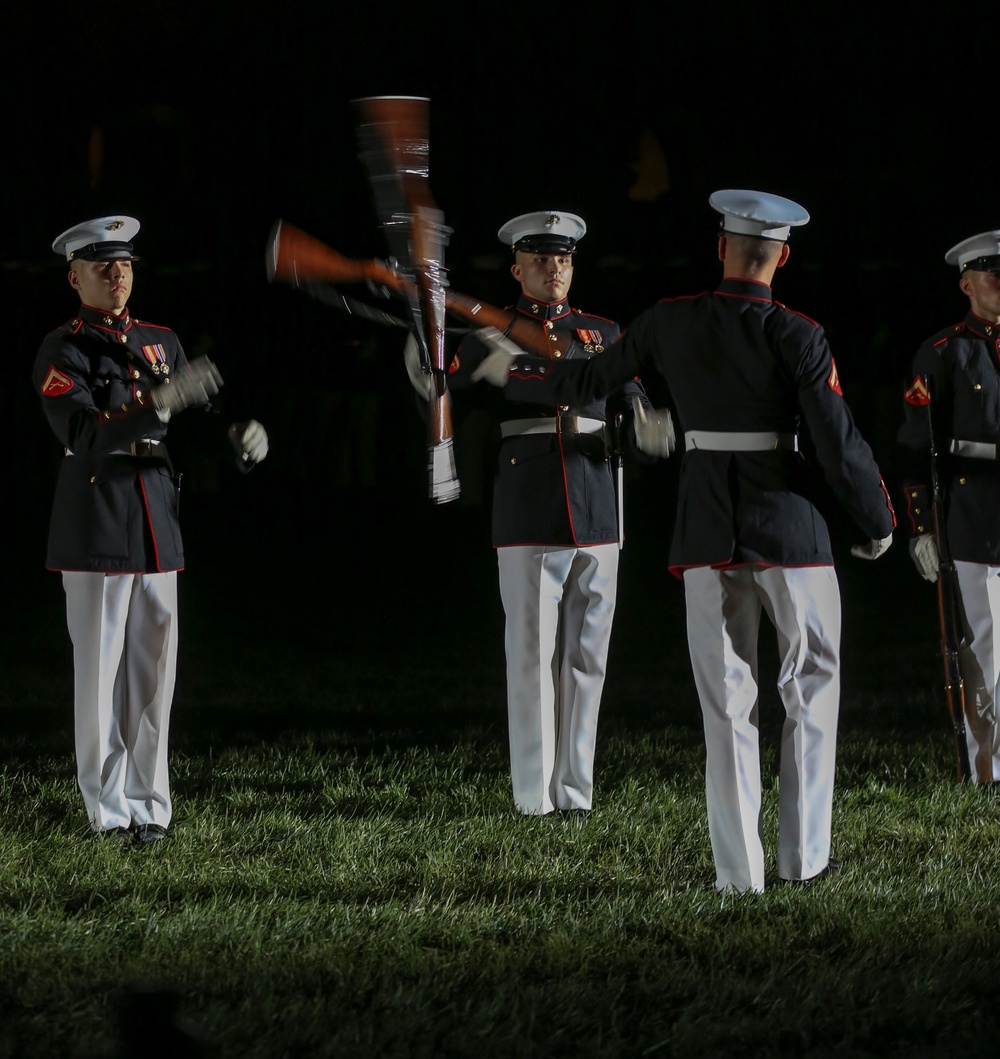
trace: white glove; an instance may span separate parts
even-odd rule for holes
[[[151,391],[151,399],[157,415],[162,422],[168,422],[171,416],[192,406],[207,404],[210,397],[218,393],[223,384],[223,380],[218,370],[208,357],[199,357]]]
[[[473,381],[485,380],[494,386],[502,388],[507,382],[510,368],[516,358],[524,354],[524,350],[498,330],[491,327],[485,327],[476,332],[476,336],[491,351],[476,368],[471,375]]]
[[[423,369],[420,353],[420,347],[416,336],[411,332],[408,336],[403,352],[404,361],[410,382],[419,397],[428,402],[434,397],[434,386],[431,374]]]
[[[891,545],[892,541],[892,534],[890,533],[887,537],[880,539],[871,539],[868,543],[852,546],[851,550],[851,554],[858,558],[868,560],[875,560],[885,553]]]
[[[921,577],[930,582],[936,582],[940,565],[937,545],[933,534],[924,534],[910,539],[909,547],[910,555]]]
[[[228,428],[228,436],[236,454],[241,469],[247,469],[262,461],[267,455],[269,450],[268,437],[264,427],[258,422],[254,420],[244,422],[234,423]]]
[[[648,455],[665,458],[669,457],[676,446],[676,436],[669,409],[656,409],[647,413],[638,396],[633,396],[632,403],[636,440],[639,448]]]

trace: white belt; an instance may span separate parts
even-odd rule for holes
[[[993,443],[987,443],[958,439],[952,439],[950,446],[950,452],[955,455],[980,459],[997,460],[997,445]]]
[[[604,421],[573,415],[563,415],[556,417],[529,418],[505,421],[500,425],[503,438],[531,434],[603,434],[606,425]]]
[[[693,430],[684,433],[686,450],[698,449],[713,451],[759,451],[782,450],[799,451],[799,437],[792,433],[764,432],[732,432]]]
[[[132,442],[127,449],[111,450],[107,455],[141,456],[148,455],[152,447],[159,445],[160,441],[156,439],[140,439],[140,441]],[[64,448],[64,456],[72,456],[75,454],[68,448]]]

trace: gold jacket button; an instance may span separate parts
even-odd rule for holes
[[[516,457],[512,457],[510,460],[510,464],[512,465],[516,465],[517,461]]]
[[[94,484],[96,481],[96,476],[91,476],[89,480],[90,484]]]
[[[982,384],[980,383],[975,383],[973,387],[974,391],[980,391],[982,388]]]
[[[121,344],[126,344],[128,340],[127,334],[121,333],[119,336],[119,340]]]

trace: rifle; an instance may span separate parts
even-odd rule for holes
[[[299,286],[317,281],[339,284],[368,283],[387,288],[398,295],[409,296],[413,290],[413,282],[399,271],[380,261],[351,259],[283,220],[278,220],[272,228],[266,256],[268,276],[271,281],[280,280]],[[565,355],[571,342],[568,336],[548,332],[540,323],[510,310],[501,309],[446,287],[445,306],[448,311],[477,327],[493,327],[509,336],[515,343],[534,355],[549,357]]]
[[[623,432],[624,414],[620,412],[614,417],[614,426],[612,434],[614,441],[612,456],[615,473],[617,525],[618,529],[618,546],[620,552],[623,548],[625,535],[624,524],[624,486],[625,480],[624,457],[624,443]]]
[[[948,546],[945,530],[941,485],[937,467],[938,460],[933,421],[933,404],[930,380],[924,377],[928,398],[926,402],[930,443],[930,473],[933,532],[938,552],[939,564],[937,592],[942,654],[944,668],[946,701],[955,735],[957,751],[957,769],[959,782],[971,780],[972,773],[967,740],[964,683],[959,664],[959,651],[962,637],[958,609],[960,595],[956,568]]]
[[[458,498],[460,491],[453,450],[453,432],[445,353],[444,250],[450,232],[430,193],[428,181],[429,152],[427,102],[423,97],[367,97],[354,102],[361,118],[358,133],[362,159],[368,167],[376,208],[394,255],[412,276],[405,293],[424,368],[432,380],[428,425],[428,468],[430,497],[437,504]]]

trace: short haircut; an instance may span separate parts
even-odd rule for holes
[[[779,257],[784,242],[738,233],[724,232],[730,253],[740,259],[742,263],[755,269],[765,268]]]

